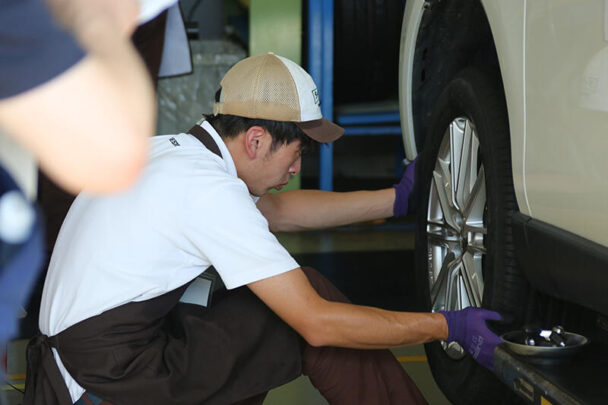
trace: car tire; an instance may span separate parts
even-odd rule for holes
[[[400,36],[403,8],[401,1],[368,0],[335,0],[334,5],[335,10],[334,69],[334,97],[336,102],[365,102],[383,100],[397,95]]]
[[[512,179],[508,119],[502,86],[498,75],[476,68],[467,68],[455,77],[445,88],[435,106],[421,158],[417,181],[420,188],[417,218],[416,245],[416,277],[417,301],[420,309],[425,311],[456,310],[469,306],[485,307],[500,312],[505,322],[490,327],[498,334],[521,326],[524,314],[527,286],[515,262],[511,232],[511,217],[516,207]],[[455,343],[433,342],[424,346],[434,378],[448,399],[456,404],[499,403],[518,403],[519,399],[488,370],[480,366]]]

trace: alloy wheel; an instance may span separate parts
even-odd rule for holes
[[[432,312],[464,309],[469,306],[480,307],[482,303],[484,285],[482,268],[486,251],[484,243],[487,232],[484,217],[486,206],[486,192],[484,167],[479,158],[479,141],[474,123],[466,117],[458,117],[451,122],[446,130],[440,147],[432,177],[427,212],[426,230],[428,245],[428,274]],[[456,359],[464,357],[464,351],[461,346],[454,342],[448,344],[442,341],[442,346],[450,357]]]

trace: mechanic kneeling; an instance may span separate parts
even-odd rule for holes
[[[304,374],[331,404],[386,404],[425,403],[423,397],[388,348],[421,343],[439,339],[458,342],[484,366],[492,367],[494,348],[501,340],[486,328],[485,320],[501,318],[496,313],[476,308],[444,313],[405,313],[352,305],[331,283],[313,269],[301,268],[270,232],[331,227],[407,214],[408,198],[413,186],[415,163],[408,166],[400,183],[389,189],[345,193],[299,190],[270,194],[271,188],[280,189],[300,170],[301,154],[313,142],[331,142],[342,136],[343,129],[322,118],[316,86],[310,76],[294,62],[271,53],[245,59],[234,66],[223,78],[211,116],[187,133],[152,138],[148,166],[138,183],[125,193],[100,197],[81,192],[71,207],[57,240],[44,287],[40,317],[41,335],[30,342],[25,404],[71,404],[92,395],[112,404],[201,404],[262,403],[267,391]],[[179,301],[194,279],[213,265],[228,289],[213,297],[208,308]]]

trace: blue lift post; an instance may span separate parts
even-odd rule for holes
[[[334,120],[333,97],[333,59],[334,15],[334,0],[308,0],[308,52],[309,58],[308,69],[320,91],[322,113],[325,118]],[[346,135],[401,135],[400,118],[398,110],[392,111],[383,111],[348,113],[340,114],[335,118],[336,123],[344,127]],[[333,143],[321,144],[320,153],[319,182],[319,189],[329,191],[333,190]]]
[[[309,36],[308,40],[309,72],[319,88],[321,100],[321,108],[323,116],[331,120],[333,115],[333,0],[309,0],[308,19],[308,28]],[[319,189],[328,191],[333,189],[333,143],[320,145],[320,180]]]
[[[400,118],[399,112],[386,111],[386,112],[353,113],[345,114],[338,114],[336,118],[337,123],[345,128],[345,135],[401,135]],[[380,125],[373,125],[375,124],[382,124]]]

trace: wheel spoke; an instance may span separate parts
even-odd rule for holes
[[[487,233],[487,229],[484,227],[482,222],[481,226],[475,225],[466,225],[465,229],[465,233],[467,238],[467,250],[474,253],[486,254],[486,249],[484,243],[484,238]]]
[[[469,251],[472,253],[476,253],[481,254],[483,255],[487,253],[487,249],[482,245],[469,245],[468,251]]]
[[[475,181],[476,182],[479,175],[478,170],[478,161],[479,141],[473,124],[470,124],[473,132],[473,136],[471,137],[470,150],[471,151],[470,156],[469,171],[470,169],[469,183],[469,187],[471,187],[468,191],[472,191],[473,186]]]
[[[483,223],[483,214],[485,209],[486,203],[485,169],[482,164],[479,170],[476,180],[465,206],[463,214],[467,223],[472,222],[479,223]]]
[[[451,280],[451,273],[453,273],[454,265],[454,254],[450,252],[444,257],[441,268],[430,291],[431,307],[434,312],[448,309],[445,304],[449,301],[449,296]]]
[[[447,302],[446,309],[451,310],[456,310],[464,308],[463,302],[463,298],[467,298],[463,293],[461,275],[460,276],[462,264],[461,260],[457,259],[454,264],[449,273],[448,279],[449,279],[448,283],[446,301]]]
[[[476,234],[480,234],[484,235],[488,232],[487,231],[485,227],[483,227],[483,223],[477,224],[473,223],[475,224],[467,224],[465,227],[465,231],[471,233]]]
[[[462,260],[461,273],[467,296],[470,304],[476,307],[480,307],[482,303],[483,291],[483,280],[481,272],[481,257],[478,257],[468,252],[463,255]]]
[[[445,235],[436,234],[436,233],[429,232],[427,235],[429,244],[436,246],[444,247],[449,249],[453,249],[458,243],[458,239],[446,237]]]
[[[438,223],[430,221],[427,224],[427,233],[428,243],[434,245],[453,249],[459,242],[459,237],[451,227],[444,223]]]
[[[457,197],[458,177],[459,173],[460,173],[463,143],[462,125],[466,122],[464,119],[456,119],[451,123],[449,128],[450,142],[450,161],[451,165],[450,176],[452,187],[451,198],[456,208],[459,208]]]
[[[453,232],[453,229],[450,227],[445,223],[441,221],[433,220],[428,220],[427,222],[427,226],[430,226],[434,228],[441,229],[447,232]]]
[[[456,190],[456,200],[459,207],[464,208],[472,188],[472,184],[475,180],[476,174],[476,167],[472,166],[473,160],[473,156],[477,156],[477,144],[472,123],[465,119],[464,124],[462,145],[458,170]]]
[[[458,230],[459,228],[458,224],[454,220],[454,213],[455,211],[454,206],[451,200],[451,194],[450,176],[446,169],[446,163],[440,160],[439,163],[441,173],[436,170],[433,173],[434,184],[443,218],[447,224],[451,226],[453,229]]]

